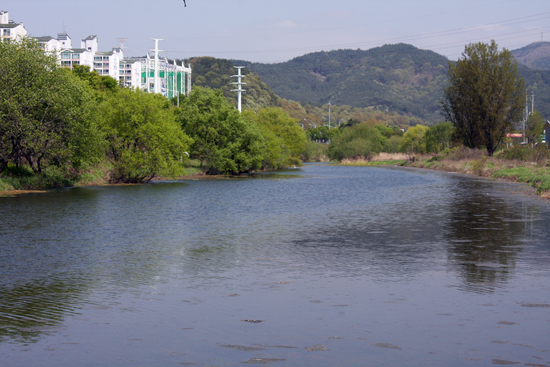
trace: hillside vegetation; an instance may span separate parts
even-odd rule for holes
[[[537,42],[528,45],[522,48],[512,51],[512,53],[519,63],[528,67],[535,70],[550,70],[550,42]]]
[[[409,44],[387,45],[369,50],[341,50],[326,52],[317,52],[298,57],[286,62],[273,64],[254,63],[243,60],[227,60],[208,57],[197,57],[189,60],[193,67],[193,85],[222,89],[224,95],[236,106],[237,93],[229,91],[234,88],[229,77],[237,72],[233,65],[243,65],[247,92],[243,96],[243,108],[255,110],[261,107],[280,106],[289,112],[293,117],[316,124],[328,123],[328,101],[332,104],[332,123],[345,123],[351,118],[361,120],[371,119],[388,120],[403,127],[424,123],[432,124],[443,120],[440,110],[440,102],[450,60],[432,51],[421,50]],[[546,55],[550,56],[550,43],[537,43],[512,52],[520,62],[520,75],[524,78],[528,91],[535,91],[535,108],[546,118],[550,118],[550,70],[543,70]]]
[[[341,50],[326,52],[317,52],[298,57],[287,62],[274,64],[247,63],[246,67],[255,72],[282,98],[320,105],[328,103],[363,108],[369,107],[386,111],[391,111],[406,115],[412,115],[435,123],[440,119],[439,108],[439,101],[448,66],[448,59],[431,51],[420,50],[410,45],[398,44],[384,46],[367,50]]]

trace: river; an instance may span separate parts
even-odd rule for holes
[[[550,365],[550,206],[532,195],[520,194],[524,186],[438,172],[397,168],[341,167],[312,164],[296,169],[238,179],[162,182],[138,186],[82,187],[0,198],[0,366],[240,366],[244,364],[272,364],[276,366],[481,366],[497,364]]]

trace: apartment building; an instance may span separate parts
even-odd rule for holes
[[[24,23],[16,23],[12,20],[9,19],[9,11],[0,11],[0,41],[5,42],[5,41],[9,42],[16,39],[24,37],[27,35],[27,32],[23,24]]]

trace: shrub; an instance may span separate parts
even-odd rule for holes
[[[444,151],[448,159],[452,161],[469,160],[477,160],[483,157],[486,153],[480,149],[473,149],[462,146]]]

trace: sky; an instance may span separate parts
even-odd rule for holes
[[[8,0],[1,2],[0,10],[9,11],[11,20],[23,22],[30,36],[54,36],[65,30],[73,41],[73,47],[80,47],[80,40],[90,35],[98,35],[100,51],[107,51],[123,45],[125,56],[144,56],[154,45],[152,38],[162,39],[159,44],[161,55],[173,59],[207,56],[267,63],[283,62],[311,52],[344,49],[359,49],[366,50],[386,44],[407,43],[422,49],[431,50],[456,61],[468,43],[496,41],[499,46],[512,50],[543,40],[550,41],[550,0],[389,0],[381,1],[337,0],[188,0],[185,8],[182,0],[158,0],[154,1],[136,0],[95,0],[91,1],[65,0]]]

